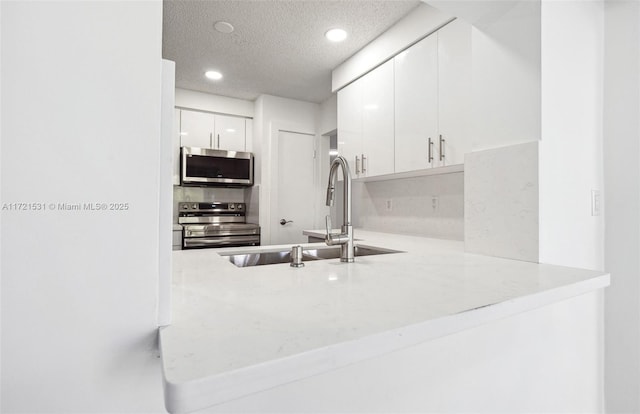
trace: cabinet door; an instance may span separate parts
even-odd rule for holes
[[[364,76],[362,80],[362,138],[362,148],[361,175],[368,176],[374,176],[393,173],[394,169],[394,61],[390,60]]]
[[[215,130],[213,138],[213,148],[231,151],[245,151],[246,147],[245,140],[245,118],[221,115],[215,115]]]
[[[202,112],[186,110],[181,110],[181,146],[197,147],[204,148],[212,148],[212,139],[214,131],[215,122],[215,118],[214,114]]]
[[[471,151],[471,140],[470,135],[472,78],[471,69],[471,26],[458,18],[438,31],[438,45],[439,89],[438,97],[439,115],[439,133],[444,140],[444,158],[440,165],[450,165],[464,163],[464,153]]]
[[[345,87],[338,92],[338,114],[337,118],[338,130],[338,151],[340,155],[346,158],[353,178],[357,178],[361,173],[362,137],[362,78]]]
[[[436,165],[437,158],[438,130],[438,64],[437,35],[431,35],[398,55],[393,59],[395,70],[395,172],[402,172],[423,169]],[[433,162],[429,162],[429,138],[434,143],[432,148]]]

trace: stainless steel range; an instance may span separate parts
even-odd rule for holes
[[[246,246],[260,246],[260,227],[256,224],[246,223],[246,203],[239,203],[217,202],[212,203],[192,202],[179,202],[179,212],[178,223],[183,226],[183,249]]]

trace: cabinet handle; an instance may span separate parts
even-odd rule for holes
[[[441,134],[439,137],[439,160],[442,161],[443,161],[445,157],[444,150],[444,144],[445,140],[441,137],[443,136]]]
[[[220,136],[221,135],[217,134],[217,149],[220,149]]]
[[[428,141],[428,163],[431,163],[433,160],[433,143],[431,138],[429,136]]]
[[[358,156],[356,156],[355,159],[355,169],[356,175],[360,174],[360,160]]]
[[[211,131],[210,133],[210,146],[208,147],[213,148],[214,148],[212,135],[213,135]]]
[[[366,164],[367,158],[362,153],[362,172],[363,174],[366,173]]]

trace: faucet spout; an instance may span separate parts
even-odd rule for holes
[[[343,225],[340,234],[332,234],[330,226],[327,224],[327,234],[325,240],[328,245],[341,245],[341,262],[354,262],[354,249],[352,219],[352,193],[351,189],[352,181],[351,175],[348,163],[344,157],[338,155],[332,163],[330,167],[326,201],[327,206],[333,205],[335,189],[335,182],[337,178],[337,169],[341,169],[343,176]],[[326,223],[330,223],[329,219]]]

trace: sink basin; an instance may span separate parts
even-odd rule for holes
[[[320,248],[304,250],[303,253],[317,259],[329,259],[340,258],[341,250],[340,246],[334,246],[336,247]],[[355,257],[364,256],[395,253],[401,253],[399,251],[388,249],[356,245],[355,248]]]
[[[245,267],[285,263],[291,263],[291,252],[289,248],[288,250],[268,251],[242,254],[242,253],[237,254],[231,253],[222,255],[229,257],[230,262],[239,267]],[[302,261],[308,261],[339,258],[341,253],[340,245],[331,247],[324,247],[310,248],[303,250]],[[356,245],[355,248],[355,257],[364,256],[395,253],[401,253],[401,251],[365,246]]]

